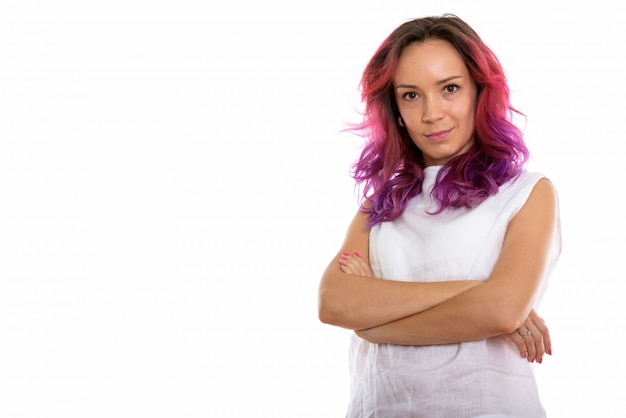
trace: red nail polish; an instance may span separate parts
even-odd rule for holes
[[[546,351],[548,353],[546,354],[552,355],[552,350],[550,349]]]
[[[537,363],[541,364],[542,362],[542,358],[539,358],[537,361]]]
[[[358,257],[362,257],[361,256],[358,252],[354,252],[354,255]]]

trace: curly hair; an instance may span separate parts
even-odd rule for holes
[[[474,141],[470,151],[449,160],[439,173],[433,196],[439,205],[436,214],[447,208],[472,207],[497,192],[499,186],[517,177],[528,159],[529,153],[524,143],[522,132],[512,123],[513,113],[522,114],[510,104],[510,92],[504,71],[498,59],[469,25],[455,15],[447,14],[441,16],[421,18],[405,22],[394,30],[381,44],[365,68],[360,82],[361,98],[365,105],[363,121],[352,125],[347,129],[367,139],[359,158],[352,167],[351,175],[362,189],[361,210],[369,214],[370,226],[399,217],[405,209],[409,199],[419,194],[422,188],[424,163],[422,154],[405,130],[400,130],[396,122],[400,114],[395,100],[392,81],[402,52],[408,45],[430,39],[438,39],[450,43],[460,54],[477,86]]]

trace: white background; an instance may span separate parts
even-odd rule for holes
[[[347,339],[350,332],[318,323],[316,308],[318,278],[340,244],[357,202],[348,172],[361,144],[353,135],[339,133],[347,121],[358,121],[358,84],[364,64],[387,34],[406,19],[453,11],[473,26],[499,57],[508,74],[514,102],[528,117],[524,129],[533,157],[528,167],[546,173],[560,190],[565,249],[541,311],[551,328],[555,353],[535,369],[549,417],[619,417],[626,411],[622,400],[626,369],[622,344],[625,303],[622,289],[625,227],[621,202],[625,110],[623,6],[615,2],[525,1],[317,1],[305,3],[283,1],[5,1],[0,2],[0,417],[341,417],[345,412],[347,397]]]

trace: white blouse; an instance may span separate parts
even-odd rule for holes
[[[540,400],[531,364],[520,356],[513,344],[502,338],[435,346],[404,346],[388,344],[372,344],[353,334],[350,346],[351,397],[347,418],[443,417],[447,418],[482,417],[546,417]],[[403,215],[394,221],[377,224],[370,232],[370,260],[375,277],[406,281],[486,280],[497,261],[508,224],[523,206],[536,183],[544,175],[524,171],[519,178],[500,187],[499,192],[472,209],[450,209],[436,215],[425,213],[437,209],[430,194],[441,166],[426,167],[422,193],[411,199]],[[560,225],[555,234],[551,260],[538,302],[545,291],[547,279],[559,256],[561,247]]]

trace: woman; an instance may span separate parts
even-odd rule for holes
[[[321,322],[354,330],[350,351],[351,397],[347,417],[545,417],[531,365],[542,362],[545,353],[551,354],[550,332],[533,308],[539,303],[548,277],[561,251],[557,195],[548,179],[523,167],[529,156],[521,134],[511,121],[513,112],[504,71],[495,55],[466,23],[454,15],[418,19],[401,24],[381,45],[364,70],[361,86],[365,109],[364,122],[351,128],[368,139],[352,175],[363,190],[362,204],[349,227],[342,247],[322,275],[319,292],[319,315]]]

